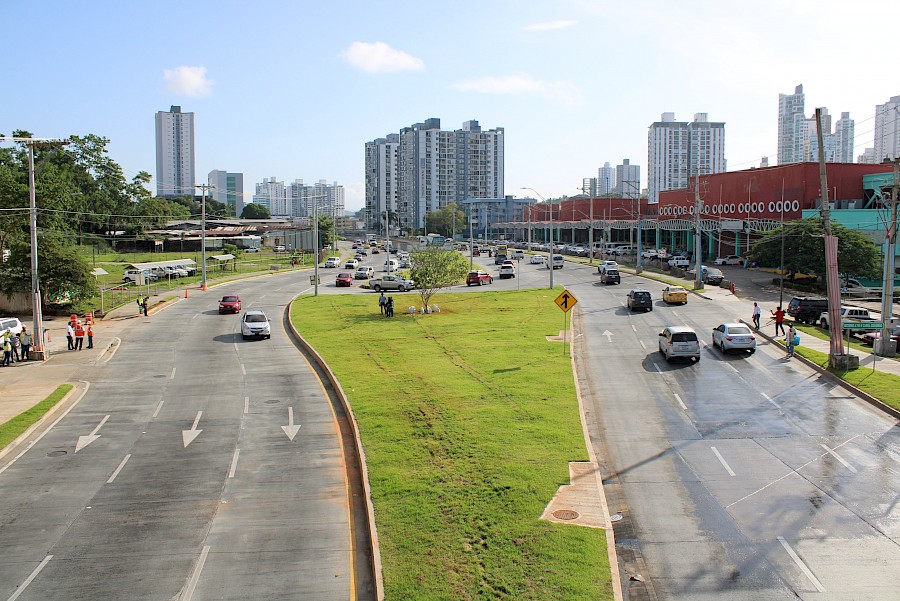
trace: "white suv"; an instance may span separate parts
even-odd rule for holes
[[[265,338],[267,339],[271,337],[271,329],[269,321],[264,312],[260,310],[252,310],[244,312],[241,322],[241,333],[244,340],[251,337]]]
[[[324,267],[329,268],[336,268],[340,267],[340,257],[328,257],[324,263]]]
[[[698,337],[694,330],[685,326],[667,326],[659,335],[659,352],[663,354],[668,362],[677,357],[686,357],[691,359],[696,362],[700,362],[700,355],[701,351]]]

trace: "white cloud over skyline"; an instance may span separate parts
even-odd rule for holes
[[[424,62],[420,59],[400,50],[394,48],[383,42],[353,42],[345,51],[341,53],[341,57],[349,64],[364,71],[372,73],[379,73],[412,70],[421,70],[425,68]]]
[[[212,91],[212,87],[215,82],[206,76],[207,68],[202,66],[180,66],[174,69],[165,69],[163,74],[166,91],[191,97],[197,97],[208,96]]]
[[[502,76],[490,76],[457,82],[450,87],[458,90],[500,95],[507,94],[526,94],[545,98],[556,101],[570,108],[580,106],[584,100],[581,90],[574,83],[563,81],[541,81],[526,75],[517,74]]]
[[[577,21],[573,20],[555,20],[553,21],[549,21],[530,24],[523,27],[523,31],[542,31],[557,30],[572,26],[577,24]]]

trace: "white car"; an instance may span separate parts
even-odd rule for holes
[[[723,353],[727,353],[732,350],[739,351],[749,351],[750,355],[754,353],[756,349],[756,340],[750,329],[747,325],[740,323],[726,323],[718,326],[712,332],[712,341],[714,347],[719,347]]]
[[[684,326],[668,326],[658,335],[659,343],[659,352],[663,354],[668,362],[677,357],[686,357],[699,363],[701,355],[701,351],[697,335],[692,328]]]
[[[613,260],[602,260],[598,265],[598,272],[601,276],[605,275],[605,271],[612,269],[618,270],[619,267],[617,262]]]
[[[244,313],[241,320],[241,333],[244,340],[254,337],[267,339],[271,337],[271,329],[269,321],[264,312],[260,310],[249,310]]]
[[[514,264],[502,264],[499,270],[499,278],[501,279],[512,278],[516,277],[515,268]]]
[[[368,279],[374,277],[374,269],[370,266],[360,266],[356,271],[354,277],[356,279]]]
[[[328,257],[324,263],[324,267],[329,268],[336,268],[340,267],[340,257]]]
[[[658,258],[659,254],[657,249],[647,249],[642,251],[641,256],[646,259],[651,259]]]
[[[542,255],[532,255],[529,262],[531,264],[543,265],[545,261],[545,257]]]
[[[685,257],[672,257],[668,262],[668,266],[675,268],[685,268],[690,266],[690,260]]]
[[[720,257],[714,260],[714,265],[741,265],[744,259],[737,255],[729,255],[724,257]]]
[[[359,266],[359,260],[355,258],[352,258],[347,260],[344,266],[345,269],[351,269],[356,270]]]

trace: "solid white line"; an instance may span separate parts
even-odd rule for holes
[[[164,400],[162,400],[158,403],[157,407],[152,416],[152,418],[156,418],[158,415],[164,403]]]
[[[673,310],[672,312],[675,317],[679,317],[680,319],[680,317],[679,313]]]
[[[246,376],[246,371],[245,367],[243,363],[241,363],[240,368],[241,366],[242,375]]]
[[[682,408],[683,410],[687,411],[687,407],[686,406],[679,395],[678,394],[674,394],[674,396],[677,401]]]
[[[27,587],[36,577],[53,557],[53,555],[47,555],[29,576],[8,599],[8,601],[13,601],[18,598]]]
[[[235,473],[240,452],[240,449],[235,449],[231,465],[229,472],[228,478],[234,478]]]
[[[190,601],[193,595],[208,554],[210,549],[209,544],[203,547],[201,554],[182,597],[181,596],[181,601]]]
[[[119,465],[107,481],[107,483],[112,483],[123,468],[124,466],[130,458],[132,454],[127,454]]]
[[[172,370],[170,377],[170,379],[174,379],[175,374],[177,367],[173,367]]]
[[[730,476],[734,477],[735,474],[723,457],[720,453],[715,446],[710,446],[711,449]]]
[[[191,319],[193,320],[194,319],[198,317],[199,313],[195,314],[194,314]]]
[[[654,366],[658,373],[662,373],[662,371],[660,367],[658,365],[654,363]]]
[[[835,451],[831,449],[825,444],[820,445],[832,456],[836,459],[848,469],[853,473],[857,473],[857,469],[846,461],[839,455]]]
[[[809,579],[820,593],[825,592],[825,588],[791,547],[782,536],[778,536],[777,539],[788,553],[793,560]]]
[[[643,349],[644,351],[645,349],[646,352],[647,348],[643,341],[639,340],[639,342]]]
[[[760,393],[763,397],[770,401],[772,400],[770,396],[765,393]]]
[[[249,411],[249,397],[245,395],[244,402],[244,411],[243,411],[246,415]]]

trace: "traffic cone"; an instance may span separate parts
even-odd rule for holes
[[[187,299],[188,297],[188,290],[189,289],[185,288],[185,293],[184,298]]]
[[[207,287],[205,282],[204,282],[201,287],[202,292],[203,291],[206,291]]]

